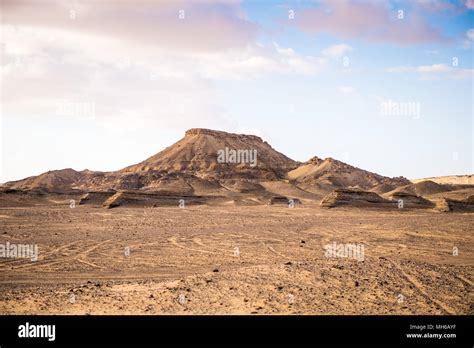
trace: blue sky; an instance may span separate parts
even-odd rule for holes
[[[383,0],[351,1],[338,0],[270,2],[265,1],[163,2],[119,2],[110,10],[110,2],[74,1],[36,3],[22,0],[1,2],[3,14],[1,41],[2,57],[1,182],[18,179],[50,170],[71,167],[75,169],[116,170],[145,159],[180,139],[188,128],[200,127],[260,135],[279,151],[302,163],[313,156],[335,158],[383,175],[413,178],[473,173],[473,97],[474,1],[388,1]]]

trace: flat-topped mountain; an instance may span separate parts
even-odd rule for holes
[[[273,180],[285,178],[287,172],[295,168],[298,163],[277,151],[259,137],[252,135],[236,134],[206,129],[195,128],[187,131],[184,138],[162,151],[140,163],[122,169],[120,173],[138,173],[152,170],[159,171],[165,171],[169,173],[184,173],[191,174],[204,178],[221,179],[230,178],[257,179]]]
[[[403,177],[391,178],[360,169],[332,158],[322,159],[316,156],[304,163],[297,162],[280,153],[259,137],[254,135],[237,134],[207,129],[195,128],[187,131],[182,139],[140,163],[113,172],[79,171],[68,169],[52,171],[21,180],[6,183],[3,189],[40,190],[55,192],[91,192],[93,198],[103,192],[109,194],[116,191],[141,192],[149,195],[138,199],[146,200],[157,197],[150,195],[224,197],[239,198],[248,202],[259,203],[272,200],[272,197],[290,197],[295,199],[316,200],[335,189],[346,189],[371,190],[381,194],[412,183]]]

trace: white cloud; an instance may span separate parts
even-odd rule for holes
[[[474,10],[474,0],[465,0],[465,5],[468,9],[473,10]]]
[[[444,64],[434,64],[432,65],[427,65],[419,66],[414,70],[421,73],[446,73],[452,71],[452,67],[450,67]]]
[[[1,79],[3,84],[2,101],[6,117],[41,118],[52,121],[62,117],[58,111],[57,105],[65,100],[81,104],[93,104],[95,112],[94,123],[110,130],[131,130],[146,124],[150,127],[159,126],[171,128],[180,127],[187,122],[203,122],[211,120],[213,124],[222,124],[222,109],[214,97],[215,91],[213,83],[198,75],[193,73],[192,59],[187,59],[184,53],[163,54],[158,48],[144,48],[139,46],[135,50],[120,42],[99,36],[77,34],[54,29],[4,27],[2,42],[5,59],[2,63]],[[70,116],[81,122],[83,116],[79,114]],[[11,44],[19,43],[26,48],[17,47]]]
[[[76,1],[70,2],[18,0],[3,0],[2,5],[2,35],[0,40],[2,95],[2,104],[6,117],[42,118],[48,121],[58,119],[57,104],[68,100],[77,104],[94,104],[95,116],[93,122],[109,129],[126,131],[141,126],[153,127],[211,126],[225,128],[225,108],[219,105],[214,79],[229,78],[234,74],[240,77],[252,77],[254,71],[261,69],[264,73],[273,63],[278,69],[282,64],[277,55],[249,53],[236,62],[228,52],[237,52],[253,46],[258,27],[247,19],[238,1],[215,1],[199,0],[164,2],[151,2],[147,0],[121,1],[112,6],[107,2]],[[210,68],[215,70],[215,75],[207,74]],[[184,9],[184,18],[180,18],[180,9]]]
[[[338,85],[337,90],[340,92],[344,94],[349,94],[353,92],[354,90],[355,89],[351,86],[339,86]]]
[[[470,28],[472,29],[467,30],[466,35],[469,40],[474,41],[474,28]]]
[[[225,50],[195,51],[176,50],[113,39],[89,33],[67,31],[55,28],[21,27],[2,25],[3,33],[1,40],[2,66],[0,74],[3,86],[2,97],[5,115],[43,118],[53,120],[59,117],[57,104],[66,101],[94,105],[95,117],[93,122],[109,129],[124,131],[143,126],[177,128],[186,124],[192,126],[208,126],[213,125],[217,128],[226,128],[225,110],[216,96],[216,81],[228,79],[249,79],[262,78],[269,74],[315,74],[324,67],[325,62],[322,58],[300,55],[291,48],[285,48],[275,44],[266,46],[249,43],[243,48],[229,48]]]
[[[399,73],[412,72],[416,69],[414,67],[404,66],[398,66],[394,67],[390,67],[384,70],[387,72],[394,73]]]
[[[29,26],[54,29],[71,32],[78,32],[124,42],[134,42],[141,45],[158,46],[168,49],[186,51],[212,51],[245,46],[256,37],[258,29],[256,25],[246,19],[238,1],[220,1],[200,0],[174,1],[124,0],[115,2],[112,7],[109,1],[63,1],[45,0],[41,1],[23,0],[2,0],[2,23],[15,26]]]
[[[451,66],[444,64],[431,64],[433,65],[413,66],[400,66],[387,68],[386,71],[392,73],[417,73],[425,77],[445,76],[456,79],[473,78],[474,76],[474,69],[468,69]]]
[[[313,75],[322,70],[325,66],[325,60],[318,57],[298,55],[292,48],[284,48],[273,42],[273,46],[266,47],[261,45],[248,45],[245,50],[227,50],[226,52],[201,55],[195,55],[196,63],[194,67],[203,77],[211,79],[251,79],[260,78],[272,73],[289,73]]]
[[[352,51],[353,49],[350,45],[344,44],[336,44],[338,45],[333,45],[326,48],[322,51],[323,56],[324,56],[328,57],[332,59],[336,59],[339,58]]]
[[[462,43],[463,48],[466,49],[471,49],[469,48],[473,47],[474,41],[474,28],[470,28],[472,29],[467,30],[465,34],[465,37]]]

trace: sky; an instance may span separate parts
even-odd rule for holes
[[[67,168],[112,171],[139,162],[181,139],[188,128],[200,127],[261,136],[276,149],[293,159],[303,162],[314,156],[335,158],[364,169],[388,176],[404,176],[411,179],[436,176],[470,174],[474,172],[473,130],[474,70],[474,0],[421,0],[217,1],[88,0],[79,1],[1,0],[0,50],[1,54],[0,182],[20,179],[50,170]]]

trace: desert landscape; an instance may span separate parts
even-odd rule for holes
[[[142,162],[114,172],[65,169],[2,184],[0,195],[0,233],[2,245],[36,245],[38,250],[36,259],[4,255],[0,260],[0,314],[432,314],[474,314],[473,299],[474,243],[472,229],[474,222],[474,187],[471,175],[412,180],[402,177],[391,178],[360,169],[335,159],[314,157],[303,163],[288,158],[259,137],[200,128],[187,130],[181,140]]]

